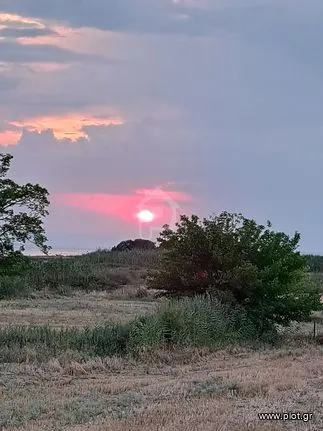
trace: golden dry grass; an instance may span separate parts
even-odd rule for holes
[[[148,299],[141,300],[128,298],[135,298],[138,287],[127,286],[112,292],[94,292],[90,293],[78,292],[74,292],[71,296],[65,297],[56,297],[12,300],[0,301],[0,327],[11,325],[49,325],[53,327],[80,327],[100,325],[108,321],[119,322],[126,322],[133,319],[139,315],[151,313],[155,310],[155,302]]]
[[[64,358],[52,360],[46,364],[1,365],[0,394],[0,419],[4,428],[19,430],[65,430],[122,431],[183,430],[187,431],[204,430],[232,431],[257,430],[313,430],[318,431],[323,429],[323,373],[322,348],[311,345],[302,348],[271,350],[256,352],[241,349],[231,353],[222,351],[212,354],[200,351],[184,351],[174,354],[163,352],[153,358],[143,357],[141,361],[133,362],[116,358],[94,359],[83,364]],[[314,412],[314,420],[307,422],[262,422],[257,419],[257,412]]]
[[[240,348],[233,351],[221,351],[211,354],[201,350],[161,351],[154,354],[143,354],[138,361],[115,358],[95,358],[82,363],[73,353],[66,352],[59,357],[44,363],[37,363],[35,352],[31,351],[23,358],[30,358],[24,363],[0,364],[0,429],[22,430],[117,431],[196,431],[230,431],[323,430],[323,348],[308,342],[302,345],[291,336],[286,347],[257,352]],[[55,297],[0,302],[0,327],[10,324],[48,324],[55,327],[74,326],[92,326],[108,321],[125,322],[140,314],[153,312],[156,305],[155,301],[133,299],[136,292],[131,286],[109,293],[100,292],[87,294],[79,291],[69,297]],[[257,412],[314,412],[314,421],[305,422],[263,422],[258,420]]]

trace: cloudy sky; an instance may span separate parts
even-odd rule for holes
[[[261,223],[271,220],[275,229],[291,234],[297,229],[302,234],[301,251],[323,253],[323,201],[321,197],[323,148],[323,113],[322,0],[153,0],[0,0],[0,151],[14,154],[11,175],[18,182],[38,182],[50,191],[50,215],[45,224],[50,244],[54,249],[85,250],[111,246],[124,239],[139,237],[153,238],[164,223],[172,224],[181,213],[205,216],[224,210],[241,212]],[[155,218],[149,223],[141,223],[136,216],[141,210],[151,211]]]

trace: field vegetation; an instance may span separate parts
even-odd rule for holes
[[[29,288],[22,294],[14,294],[0,302],[0,429],[17,430],[145,430],[258,430],[320,430],[322,426],[322,346],[312,336],[313,326],[311,322],[292,325],[278,333],[267,333],[260,337],[255,327],[242,313],[232,312],[219,303],[206,298],[171,300],[156,297],[156,292],[146,288],[146,278],[149,268],[159,268],[159,251],[140,252],[134,251],[118,254],[102,250],[85,256],[69,258],[59,257],[34,258],[34,274],[26,274],[18,280],[46,280],[35,286],[29,281]],[[307,422],[259,421],[257,414],[270,411],[298,411],[315,413],[314,419]],[[81,267],[84,281],[91,266],[93,275],[100,267],[103,284],[69,285],[69,280],[82,279],[79,273]],[[323,326],[318,325],[319,333],[323,333]],[[321,279],[319,273],[314,273],[314,278]]]

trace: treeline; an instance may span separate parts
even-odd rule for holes
[[[314,272],[323,272],[323,256],[319,255],[305,255],[306,258],[311,271]]]

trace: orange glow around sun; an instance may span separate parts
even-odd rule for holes
[[[40,133],[50,129],[58,141],[66,139],[75,142],[80,139],[90,139],[84,129],[85,127],[94,126],[111,126],[122,125],[125,121],[120,117],[100,116],[96,117],[89,114],[79,113],[69,113],[69,114],[53,116],[42,116],[16,121],[9,122],[10,126],[20,129],[25,129],[31,132],[36,132]]]

